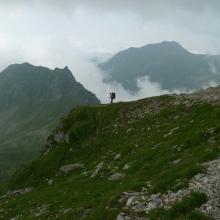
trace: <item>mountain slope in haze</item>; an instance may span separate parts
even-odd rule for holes
[[[100,102],[95,96],[95,95],[85,89],[81,84],[76,81],[68,68],[51,70],[44,67],[37,67],[27,63],[22,64],[11,65],[0,73],[0,177],[10,175],[19,164],[31,160],[39,153],[46,138],[56,124],[60,117],[66,114],[69,110],[78,105],[97,104]]]
[[[151,82],[158,82],[164,90],[184,89],[189,90],[197,90],[209,85],[212,82],[220,83],[220,56],[213,56],[194,54],[189,52],[176,42],[168,42],[167,41],[157,44],[151,44],[138,48],[130,48],[118,53],[106,62],[100,65],[100,68],[106,72],[106,82],[113,82],[115,81],[122,84],[126,89],[132,92],[138,92],[137,79],[147,76]]]
[[[44,153],[35,161],[18,172],[11,181],[8,187],[0,197],[0,219],[49,219],[122,220],[133,219],[131,220],[161,219],[178,220],[183,219],[206,220],[211,219],[205,215],[215,218],[220,213],[219,204],[220,152],[220,87],[203,91],[190,95],[168,95],[140,100],[135,102],[121,103],[110,105],[102,105],[90,107],[79,107],[70,112],[61,122],[54,133],[49,137]],[[208,168],[207,174],[204,162],[213,161],[205,164]]]

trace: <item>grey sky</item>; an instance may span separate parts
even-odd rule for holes
[[[134,46],[140,46],[145,44],[167,40],[174,40],[179,42],[189,50],[199,53],[220,53],[220,31],[219,27],[220,19],[220,1],[216,0],[74,0],[0,0],[0,69],[4,68],[11,63],[30,62],[36,65],[44,65],[52,68],[56,66],[62,67],[68,65],[71,69],[78,80],[91,90],[97,93],[99,97],[108,89],[104,88],[101,84],[101,74],[95,66],[89,61],[91,57],[98,56],[105,57],[108,53],[112,54],[127,47]],[[98,90],[97,87],[103,88]]]

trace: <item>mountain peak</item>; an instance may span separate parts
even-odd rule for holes
[[[61,68],[57,67],[53,70],[60,71],[71,72],[69,68],[68,67],[68,66],[63,67],[65,68]]]
[[[216,56],[208,56],[204,54],[194,54],[186,50],[185,48],[175,41],[163,41],[163,42],[151,44],[136,48],[131,48],[119,52],[106,62],[100,65],[100,66],[108,75],[105,80],[107,82],[116,82],[121,84],[126,89],[132,92],[136,92],[140,89],[137,84],[138,79],[147,76],[151,82],[159,83],[162,89],[171,91],[176,89],[186,91],[198,89],[207,87],[212,82],[220,83],[220,75],[218,74],[220,71],[220,57]]]
[[[80,92],[84,93],[89,96],[91,95],[92,99],[97,103],[99,102],[94,95],[85,89],[80,83],[76,81],[72,73],[67,66],[62,69],[58,68],[52,69],[46,68],[48,67],[37,66],[27,63],[23,63],[21,64],[14,64],[9,66],[1,72],[0,77],[0,90],[9,88],[14,91],[7,95],[9,96],[13,93],[13,99],[19,100],[18,94],[22,95],[32,93],[37,93],[41,99],[46,99],[47,101],[50,96],[49,102],[50,101],[56,98],[54,94],[57,93],[61,94],[64,98],[66,90],[69,94],[71,92],[76,94],[76,90]],[[1,94],[0,99],[1,101]],[[6,102],[9,103],[9,101]]]
[[[33,67],[35,66],[27,62],[23,62],[25,63],[20,63],[10,64],[6,69],[11,68],[15,68],[24,67],[22,68],[27,67]]]
[[[35,66],[28,63],[24,63],[11,65],[0,73],[0,153],[1,157],[0,172],[0,179],[7,177],[22,163],[34,158],[41,150],[41,146],[45,142],[46,138],[54,128],[59,119],[72,109],[79,105],[99,104],[100,102],[94,94],[84,88],[80,83],[76,81],[68,68],[52,70],[48,68],[39,66]],[[13,163],[9,160],[13,159]]]
[[[67,65],[66,67],[65,65],[64,70],[70,71]]]
[[[71,73],[72,76],[72,73],[68,67],[66,65],[64,68],[60,68],[56,67],[53,69],[46,67],[40,66],[36,66],[27,62],[23,62],[25,63],[17,63],[9,65],[3,72],[8,71],[15,70],[17,71],[33,69],[38,70],[40,69],[44,71],[48,71],[52,72],[53,71],[60,72]]]
[[[143,46],[139,47],[131,47],[124,51],[130,50],[133,51],[131,50],[135,50],[152,49],[166,49],[168,50],[176,48],[174,49],[180,49],[188,52],[189,53],[182,45],[175,41],[164,41],[157,43],[153,43],[147,44]]]
[[[160,43],[157,44],[166,45],[174,46],[178,46],[182,47],[181,44],[177,43],[179,42],[173,41],[163,41]]]
[[[18,65],[30,67],[34,67],[34,65],[27,62],[23,62],[25,63],[17,64]]]
[[[174,51],[181,51],[189,53],[191,53],[185,49],[182,45],[175,41],[162,41],[164,42],[149,44],[140,48],[144,49],[142,48],[147,49],[161,50]]]
[[[10,64],[3,72],[3,73],[8,72],[12,72],[16,71],[17,72],[21,72],[30,70],[35,69],[39,69],[50,70],[49,68],[40,66],[36,66],[27,62],[23,62],[25,63],[20,63]]]
[[[172,47],[180,48],[186,50],[181,44],[175,41],[164,41],[160,43],[162,47],[163,46]]]

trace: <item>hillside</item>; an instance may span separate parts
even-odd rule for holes
[[[188,95],[168,95],[140,100],[135,102],[113,104],[90,107],[79,107],[73,110],[63,119],[53,134],[49,136],[44,152],[39,158],[18,172],[11,181],[7,189],[2,191],[0,199],[0,219],[55,219],[120,220],[171,219],[175,220],[186,219],[202,220],[220,217],[219,200],[220,190],[219,186],[220,176],[220,86]]]
[[[165,41],[165,42],[155,44],[151,44],[138,48],[132,48],[119,52],[106,62],[101,64],[100,68],[106,72],[105,82],[117,82],[122,84],[125,88],[131,92],[138,92],[137,79],[148,76],[150,81],[160,83],[162,89],[171,91],[175,89],[182,90],[184,89],[189,90],[197,90],[208,86],[211,82],[220,83],[220,56],[203,55],[190,53],[179,44],[175,42],[169,42]]]
[[[0,179],[6,178],[12,174],[17,167],[21,164],[31,160],[37,156],[42,151],[42,147],[45,143],[47,137],[55,127],[61,116],[63,116],[75,106],[83,104],[98,104],[99,102],[95,95],[85,89],[81,84],[76,81],[68,68],[51,70],[44,67],[37,67],[27,63],[19,64],[11,65],[0,73]]]

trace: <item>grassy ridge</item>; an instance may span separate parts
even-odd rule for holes
[[[121,209],[118,200],[122,192],[129,191],[139,191],[143,187],[148,187],[147,183],[151,183],[148,192],[165,192],[169,190],[177,190],[186,186],[190,178],[203,170],[202,163],[213,159],[220,155],[219,145],[220,141],[220,107],[204,103],[199,103],[189,107],[182,103],[176,104],[175,97],[163,96],[135,102],[91,107],[80,107],[72,111],[63,121],[63,128],[70,138],[70,143],[56,146],[47,154],[32,163],[16,174],[9,187],[14,189],[28,187],[34,187],[33,191],[24,195],[2,199],[0,203],[0,209],[4,210],[0,215],[4,219],[9,219],[18,215],[18,219],[91,219],[115,219]],[[59,170],[61,166],[73,163],[84,163],[84,169],[71,172],[64,176]],[[111,181],[107,179],[116,172],[125,174],[124,178],[117,181]],[[102,162],[103,166],[98,175],[94,178],[90,177],[97,165]],[[177,212],[177,218],[182,215],[181,210]],[[53,184],[48,186],[48,180],[53,180]],[[129,165],[129,169],[123,169],[125,165]],[[193,212],[195,205],[190,206]],[[164,211],[161,215],[168,215]],[[120,158],[114,159],[117,154]],[[40,213],[40,217],[36,215]]]

